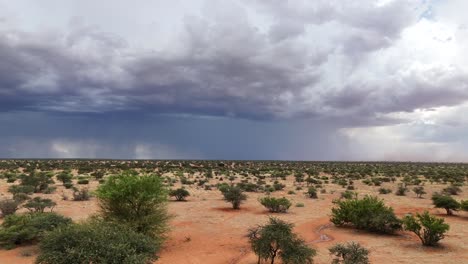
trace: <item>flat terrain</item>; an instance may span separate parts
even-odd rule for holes
[[[280,182],[287,186],[282,190],[274,192],[270,195],[277,197],[286,197],[294,203],[287,214],[271,214],[257,200],[266,194],[249,192],[247,201],[241,205],[241,210],[232,210],[230,204],[223,201],[220,191],[215,188],[209,190],[193,185],[185,187],[192,194],[185,202],[170,201],[168,207],[173,217],[171,221],[172,230],[157,263],[168,264],[178,263],[191,264],[223,264],[228,263],[257,264],[256,256],[251,252],[246,235],[248,228],[260,224],[266,223],[270,214],[275,216],[295,224],[295,229],[308,244],[317,249],[318,254],[314,259],[315,263],[331,263],[332,259],[327,249],[338,242],[357,241],[370,250],[370,259],[372,263],[468,263],[468,212],[458,212],[453,216],[446,216],[444,209],[434,209],[430,198],[433,192],[440,191],[448,185],[425,183],[426,194],[421,200],[410,190],[406,196],[398,196],[393,193],[387,194],[378,194],[378,188],[383,187],[395,190],[398,182],[386,182],[379,186],[370,186],[358,181],[354,182],[355,191],[361,196],[368,194],[376,195],[384,199],[386,204],[393,207],[399,217],[408,213],[421,212],[425,210],[444,218],[450,225],[450,230],[439,247],[433,248],[422,247],[418,238],[408,232],[400,232],[394,235],[378,235],[352,229],[334,227],[329,221],[333,200],[338,198],[345,189],[335,184],[321,184],[327,193],[318,193],[318,199],[308,199],[304,193],[307,188],[303,182],[303,190],[296,190],[298,184],[294,182],[294,176],[290,175]],[[57,190],[52,194],[39,194],[42,196],[51,198],[57,202],[54,211],[70,217],[76,221],[80,221],[97,212],[98,208],[96,198],[86,201],[66,201],[62,199],[63,195],[71,197],[71,191],[62,187],[60,182],[56,181]],[[0,250],[0,263],[34,263],[34,256],[38,253],[35,245],[8,250]],[[11,195],[6,191],[12,183],[7,183],[3,178],[0,182],[0,194],[5,197]],[[468,187],[463,185],[461,194],[454,196],[457,200],[468,199]],[[86,186],[93,190],[98,186],[98,181],[92,181]],[[208,184],[216,184],[219,180],[212,178]],[[305,207],[296,207],[296,203],[303,203]],[[179,181],[173,188],[182,186]],[[294,190],[294,194],[287,193]]]

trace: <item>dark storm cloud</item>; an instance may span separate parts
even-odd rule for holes
[[[457,104],[467,99],[466,78],[441,70],[439,74],[447,77],[428,80],[421,78],[435,69],[393,77],[391,72],[385,72],[377,79],[355,73],[370,66],[366,63],[399,40],[402,31],[416,22],[424,9],[415,5],[416,1],[393,1],[378,5],[373,1],[350,3],[339,1],[298,2],[273,1],[258,3],[254,8],[270,17],[272,23],[265,31],[251,23],[245,10],[239,7],[223,11],[223,16],[209,15],[205,17],[186,16],[180,32],[174,39],[172,48],[157,51],[134,49],[121,38],[90,26],[71,25],[65,34],[22,32],[13,28],[3,29],[0,39],[0,111],[14,110],[97,113],[126,112],[161,114],[183,114],[237,117],[251,119],[290,118],[310,118],[321,120],[355,120],[357,125],[400,121],[380,116],[393,112],[411,111],[417,108]],[[339,81],[334,84],[335,74],[344,69]],[[394,65],[399,62],[390,60]]]

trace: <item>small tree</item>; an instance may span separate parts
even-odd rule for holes
[[[28,175],[24,174],[20,175],[21,183],[21,185],[26,186],[33,186],[34,190],[35,193],[39,193],[47,189],[49,184],[54,183],[53,178],[52,180],[52,175],[45,172],[39,172],[33,171]]]
[[[270,212],[275,213],[286,213],[292,204],[288,199],[284,197],[280,198],[271,197],[267,196],[268,197],[264,197],[259,200],[262,205],[267,208]]]
[[[24,204],[24,208],[25,208],[32,212],[38,212],[42,213],[44,212],[46,208],[51,208],[51,212],[53,209],[53,207],[57,204],[50,199],[37,197],[33,197],[35,198],[29,200]]]
[[[468,211],[468,200],[463,200],[460,202],[460,206],[461,210],[466,211]]]
[[[167,222],[169,218],[166,207],[167,203],[167,191],[160,177],[156,175],[135,175],[129,172],[125,172],[121,174],[109,177],[105,183],[100,185],[96,191],[96,195],[98,198],[101,214],[105,220],[119,222],[127,225],[137,232],[147,234],[155,238],[161,238],[167,229]]]
[[[445,223],[443,218],[439,218],[432,216],[426,211],[422,214],[417,213],[415,217],[411,215],[408,215],[403,218],[404,229],[412,232],[416,234],[420,239],[423,245],[428,246],[435,246],[438,242],[440,240],[444,238],[444,234],[449,230],[449,225]]]
[[[307,193],[307,195],[309,198],[316,199],[318,198],[317,193],[317,189],[314,187],[309,187]]]
[[[177,201],[185,201],[185,198],[189,196],[190,196],[190,194],[186,189],[180,188],[179,189],[173,190],[170,191],[169,194],[171,197],[175,197]]]
[[[19,202],[13,199],[4,199],[0,201],[0,211],[3,217],[13,214],[18,210]]]
[[[368,257],[370,251],[363,247],[358,243],[353,241],[346,244],[337,244],[330,248],[329,249],[330,254],[334,255],[335,259],[331,262],[334,264],[341,264],[339,263],[348,264],[366,264],[370,263]]]
[[[316,254],[315,250],[308,247],[302,239],[298,238],[296,234],[292,232],[293,225],[276,218],[270,218],[268,224],[266,225],[256,227],[249,230],[248,236],[251,247],[254,252],[258,257],[258,264],[263,260],[268,261],[269,259],[271,264],[274,264],[275,259],[279,256],[283,263],[300,264],[313,263],[313,258]]]
[[[418,198],[422,198],[422,195],[426,194],[426,193],[423,186],[418,186],[413,188],[413,192],[416,194]]]
[[[56,177],[58,181],[59,179],[63,184],[64,186],[65,184],[66,183],[70,183],[73,177],[73,175],[69,173],[65,172],[63,172],[59,173]]]
[[[453,185],[451,185],[447,187],[442,190],[442,193],[448,195],[457,195],[461,192],[462,192],[461,188],[452,184]]]
[[[406,184],[402,183],[400,183],[397,189],[396,194],[398,196],[405,196],[407,191],[408,191],[408,187],[407,189]]]
[[[223,189],[222,193],[224,197],[224,200],[231,203],[234,210],[235,209],[239,209],[242,202],[247,199],[247,197],[243,192],[243,191],[240,187],[232,186],[228,186]]]
[[[443,208],[447,211],[447,215],[453,215],[452,211],[456,211],[459,209],[460,205],[457,201],[450,196],[446,195],[443,195],[435,193],[432,197],[433,204],[434,204],[436,208]]]

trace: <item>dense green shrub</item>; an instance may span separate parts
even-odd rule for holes
[[[123,223],[134,229],[135,231],[155,237],[159,237],[163,235],[167,229],[167,222],[169,217],[167,211],[167,196],[168,192],[163,183],[162,179],[156,175],[135,175],[129,172],[126,172],[119,175],[110,176],[106,182],[100,185],[96,191],[96,196],[98,197],[101,213],[105,220]]]
[[[401,228],[401,222],[395,215],[392,208],[385,206],[382,200],[372,196],[366,196],[361,199],[356,198],[352,199],[338,200],[334,201],[336,207],[332,208],[332,213],[331,222],[338,226],[342,226],[349,225],[359,229],[367,230],[372,232],[387,233],[391,233]]]
[[[358,243],[354,242],[349,242],[345,244],[337,244],[330,248],[329,249],[330,254],[335,256],[335,257],[331,264],[366,264],[370,263],[368,257],[370,251],[363,247]]]
[[[286,213],[292,204],[286,197],[278,198],[268,196],[259,199],[260,203],[265,207],[271,212],[276,213]]]
[[[231,203],[234,210],[235,209],[239,209],[242,202],[247,199],[247,196],[244,194],[242,189],[236,186],[228,186],[226,187],[222,187],[221,191],[224,197],[224,200]]]
[[[415,217],[411,215],[408,215],[403,218],[403,223],[404,229],[412,232],[416,234],[420,239],[423,245],[428,246],[435,246],[440,240],[444,238],[444,234],[449,230],[449,225],[445,223],[445,221],[443,218],[439,218],[432,216],[426,211],[422,214],[417,213]]]
[[[177,188],[179,189],[171,190],[169,193],[169,194],[171,197],[175,197],[177,201],[185,201],[185,198],[189,196],[190,196],[190,194],[187,190],[182,188]]]
[[[77,182],[77,184],[84,185],[89,184],[89,180],[87,179],[79,179]]]
[[[67,189],[69,189],[73,187],[73,183],[71,182],[67,182],[62,185]]]
[[[249,230],[248,236],[251,247],[254,252],[258,257],[258,264],[261,260],[270,261],[270,263],[274,264],[275,258],[279,257],[283,263],[298,264],[309,264],[313,263],[313,258],[316,254],[316,251],[308,246],[302,239],[298,238],[296,234],[292,232],[293,225],[276,218],[270,218],[268,224],[266,225],[256,227]]]
[[[36,264],[62,264],[75,263],[138,264],[148,264],[157,259],[156,254],[160,247],[160,243],[155,243],[155,241],[149,237],[134,231],[125,226],[100,222],[90,222],[88,223],[71,225],[65,228],[58,229],[48,233],[40,243],[40,254],[37,259]]]
[[[19,215],[15,214],[5,217],[0,229],[0,246],[7,248],[13,248],[14,246],[29,242],[33,242],[40,239],[46,231],[50,231],[56,228],[65,226],[71,224],[71,219],[54,213],[30,213]]]
[[[448,195],[444,195],[436,193],[432,196],[433,205],[434,204],[436,208],[443,208],[447,211],[447,215],[451,215],[454,213],[451,211],[456,211],[459,209],[460,205],[455,199]]]

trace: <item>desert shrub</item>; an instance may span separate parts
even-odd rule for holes
[[[366,264],[370,263],[368,257],[370,251],[363,247],[358,243],[352,241],[345,244],[337,244],[330,248],[329,249],[330,254],[335,256],[335,257],[331,264]]]
[[[249,241],[252,249],[258,257],[258,264],[261,260],[270,261],[270,263],[274,264],[275,258],[279,257],[283,263],[298,264],[309,264],[313,263],[313,258],[316,254],[315,250],[307,246],[307,244],[302,240],[292,231],[293,225],[276,218],[270,218],[268,224],[250,229],[248,235]]]
[[[290,190],[290,192],[289,190],[287,194],[289,195],[293,195],[296,194],[294,191]]]
[[[62,182],[64,186],[66,183],[70,183],[73,177],[73,175],[69,173],[65,172],[62,172],[60,173],[56,176],[57,180],[63,181]]]
[[[42,238],[43,234],[47,231],[50,231],[56,228],[65,226],[71,224],[71,219],[54,213],[31,213],[19,215],[15,214],[7,216],[1,226],[0,231],[0,246],[7,248],[12,248],[18,245],[36,241]]]
[[[234,186],[230,186],[223,188],[221,191],[224,197],[224,200],[231,203],[234,210],[235,209],[239,209],[242,202],[247,199],[247,196],[244,194],[242,189],[238,187]]]
[[[317,189],[314,187],[309,187],[307,193],[307,195],[309,198],[316,199],[318,198],[317,193]]]
[[[73,188],[73,194],[72,192],[73,197],[73,201],[85,201],[89,200],[91,196],[88,189],[86,188],[79,189],[77,188]]]
[[[100,185],[96,191],[96,195],[98,198],[101,214],[105,220],[119,222],[127,225],[137,232],[146,234],[155,237],[159,237],[163,235],[167,229],[167,222],[169,217],[167,211],[167,190],[164,185],[162,179],[156,175],[135,175],[129,172],[125,172],[119,175],[110,176],[105,183]]]
[[[426,194],[426,193],[423,186],[417,186],[413,188],[413,192],[417,195],[418,198],[422,198],[422,195]]]
[[[405,185],[401,184],[400,184],[397,189],[395,193],[398,196],[405,196],[407,191],[408,191],[407,187]]]
[[[73,183],[71,182],[67,182],[62,185],[67,189],[69,189],[73,187]]]
[[[453,185],[451,185],[447,187],[442,190],[442,193],[448,195],[457,195],[462,191],[460,187]]]
[[[468,211],[468,200],[462,200],[460,203],[460,209],[464,211]]]
[[[286,213],[292,204],[288,199],[284,197],[280,198],[271,197],[267,196],[260,199],[259,200],[262,205],[267,208],[270,212],[277,213]]]
[[[13,214],[14,214],[18,209],[19,204],[21,203],[13,199],[2,199],[4,200],[0,200],[0,211],[3,217]]]
[[[352,191],[347,190],[341,193],[341,198],[346,199],[353,199],[357,198],[358,194],[357,193]]]
[[[40,243],[40,253],[36,262],[38,264],[56,264],[79,263],[104,263],[115,264],[119,263],[136,264],[147,264],[157,259],[156,254],[160,247],[160,243],[155,243],[155,241],[149,237],[134,231],[126,226],[116,225],[115,223],[93,222],[71,225],[65,228],[58,229],[48,233]]]
[[[378,192],[380,193],[378,194],[388,194],[392,192],[392,190],[387,188],[379,188]]]
[[[432,196],[432,199],[433,203],[436,208],[443,208],[447,211],[447,215],[452,215],[453,211],[457,211],[460,207],[460,203],[458,202],[450,196],[448,195],[444,195],[436,193]]]
[[[34,193],[39,193],[43,191],[48,188],[49,184],[54,183],[53,178],[52,180],[52,175],[44,172],[37,172],[33,171],[28,175],[24,174],[20,175],[21,183],[21,185],[26,186],[33,186],[34,189]]]
[[[304,207],[305,206],[304,203],[298,203],[297,202],[296,207]]]
[[[79,179],[77,182],[77,184],[84,185],[89,184],[89,180],[87,179]]]
[[[361,199],[356,198],[352,199],[338,200],[334,201],[336,207],[332,208],[332,213],[331,222],[338,226],[342,226],[349,225],[359,229],[367,230],[372,232],[385,233],[391,233],[401,228],[401,224],[399,219],[395,215],[392,208],[385,206],[382,200],[372,196],[366,196]]]
[[[439,218],[432,216],[426,211],[422,214],[417,213],[415,217],[411,215],[408,215],[403,218],[403,223],[404,229],[412,232],[416,234],[420,239],[423,245],[428,246],[435,246],[440,240],[444,238],[444,234],[449,230],[449,225],[444,222],[446,221],[442,218]]]
[[[273,187],[275,191],[283,190],[286,186],[283,184],[279,183],[275,183],[274,182]]]
[[[185,198],[189,196],[190,196],[190,194],[186,189],[180,188],[179,189],[173,190],[170,191],[169,194],[171,197],[175,197],[177,201],[185,201]]]
[[[30,199],[31,198],[28,194],[22,193],[18,193],[13,196],[13,198],[14,200],[21,204],[22,203]]]
[[[8,188],[8,190],[9,192],[14,195],[21,193],[28,194],[33,194],[35,189],[34,186],[26,185],[13,185]]]
[[[44,194],[51,194],[55,192],[57,188],[54,186],[50,186],[48,187],[44,190],[43,191]]]
[[[26,202],[23,206],[23,207],[27,209],[31,212],[38,212],[42,213],[44,212],[46,208],[50,208],[52,212],[52,208],[57,204],[51,200],[52,199],[38,197],[34,197]]]

